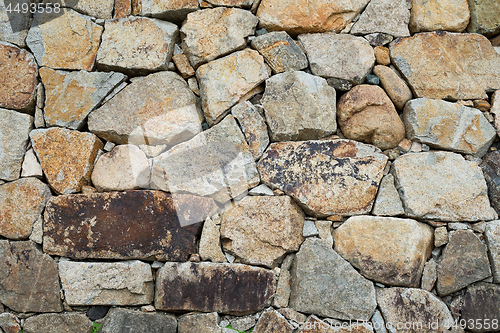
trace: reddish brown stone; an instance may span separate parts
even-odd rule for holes
[[[158,272],[156,282],[155,308],[159,310],[172,311],[194,311],[239,314],[251,313],[262,309],[274,294],[274,273],[270,270],[251,266],[236,264],[194,263],[176,263],[168,262]]]
[[[43,246],[46,253],[79,259],[86,258],[117,259],[133,259],[187,261],[190,255],[197,252],[196,241],[201,229],[200,222],[213,213],[216,206],[212,199],[180,194],[173,195],[159,191],[128,191],[126,192],[115,192],[53,197],[47,205],[45,213]]]
[[[38,67],[34,57],[25,50],[18,47],[12,44],[4,42],[0,42],[0,107],[17,110],[29,110],[34,111],[34,105],[37,83]]]
[[[132,9],[132,5],[131,0],[115,0],[114,5],[114,18],[125,18],[131,15]]]

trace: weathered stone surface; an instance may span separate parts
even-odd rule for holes
[[[206,9],[188,14],[186,19],[181,28],[182,44],[183,51],[188,57],[193,67],[196,68],[202,64],[209,62],[219,57],[244,48],[246,44],[245,38],[254,34],[258,19],[248,11],[242,10],[243,9],[218,7],[213,9]]]
[[[189,62],[189,60],[185,54],[181,53],[176,55],[175,54],[172,58],[172,62],[173,61],[177,69],[180,73],[182,77],[186,79],[190,77],[195,75],[195,72],[193,68]]]
[[[440,100],[435,100],[422,98],[409,101],[406,105],[403,114],[403,118],[405,125],[408,139],[426,144],[434,148],[449,150],[481,157],[485,155],[496,137],[496,130],[478,109],[470,108],[456,103],[452,103]]]
[[[208,130],[201,133],[189,141],[178,145],[166,152],[153,159],[152,168],[151,185],[164,191],[177,192],[186,192],[204,196],[210,196],[220,202],[225,202],[244,193],[249,189],[259,184],[260,178],[253,158],[243,135],[233,117],[229,115],[217,125]],[[206,159],[209,155],[212,159]],[[194,165],[192,161],[198,161]]]
[[[170,314],[164,314],[159,312],[153,313],[145,313],[138,311],[116,308],[112,308],[107,315],[99,332],[104,333],[136,333],[140,332],[157,333],[177,333],[177,321],[174,315]]]
[[[93,185],[100,191],[119,191],[136,189],[149,187],[150,175],[150,167],[148,159],[142,150],[135,145],[118,145],[110,152],[101,155],[95,164],[91,177]]]
[[[24,322],[23,328],[25,333],[51,332],[66,333],[87,333],[91,332],[93,325],[92,321],[84,314],[76,313],[64,313],[62,314],[46,314],[38,315],[27,318]]]
[[[301,33],[334,31],[338,33],[344,29],[365,7],[369,1],[367,0],[355,0],[347,2],[337,1],[320,0],[308,1],[302,0],[298,2],[291,0],[262,0],[257,11],[257,16],[260,21],[260,25],[270,31],[283,30],[295,35]]]
[[[399,116],[392,102],[383,89],[377,86],[369,85],[358,85],[341,97],[338,102],[337,107],[338,122],[343,134],[349,139],[366,142],[374,145],[383,150],[389,149],[397,147],[398,143],[405,138],[405,132],[404,125]]]
[[[181,23],[186,17],[188,13],[195,11],[199,8],[199,1],[197,0],[164,1],[144,0],[132,0],[133,15],[145,16],[149,16],[176,23]]]
[[[375,58],[373,50],[369,43],[363,37],[357,37],[347,34],[342,34],[325,33],[321,34],[309,34],[299,35],[298,39],[302,44],[308,57],[312,73],[319,76],[327,78],[334,78],[347,80],[354,84],[359,84],[371,70],[375,62]]]
[[[467,329],[473,332],[477,332],[498,331],[498,321],[495,325],[491,325],[492,321],[500,317],[500,286],[495,284],[485,283],[478,283],[478,284],[468,287],[465,295],[464,296],[464,302],[461,309],[462,317],[467,323]],[[477,323],[483,324],[488,320],[490,324],[489,329],[485,329],[486,325],[477,325]]]
[[[50,14],[38,12],[34,14],[32,27],[29,31],[26,41],[27,45],[32,51],[37,61],[39,66],[45,66],[57,69],[83,69],[89,71],[93,69],[103,29],[104,28],[96,24],[88,17],[80,14],[73,10],[62,8],[60,13],[51,12]]]
[[[374,284],[362,277],[355,269],[327,244],[321,240],[314,238],[308,238],[302,245],[300,250],[296,255],[291,271],[292,276],[290,306],[297,311],[346,320],[350,319],[369,320],[376,306]]]
[[[43,177],[43,172],[40,164],[37,159],[33,149],[29,149],[26,153],[24,157],[24,159],[22,165],[21,177],[36,177],[42,179]]]
[[[461,155],[449,152],[437,151],[403,155],[396,160],[393,166],[393,173],[400,196],[403,202],[406,216],[422,219],[430,219],[444,221],[469,221],[492,220],[496,218],[496,212],[491,208],[487,195],[487,188],[480,168],[476,163],[465,160]]]
[[[285,31],[279,31],[277,32],[271,32],[254,38],[251,42],[251,46],[262,54],[272,69],[274,73],[280,73],[288,71],[297,71],[308,67],[308,61],[306,56],[302,50],[290,36]]]
[[[319,319],[315,316],[311,315],[303,324],[298,332],[299,333],[373,333],[372,327],[368,324],[360,321],[350,325],[346,322],[329,322],[323,321]]]
[[[254,0],[207,0],[207,3],[209,3],[214,6],[222,6],[233,7],[244,8],[248,8],[248,9],[253,6]]]
[[[8,13],[6,9],[10,4],[14,4],[10,1],[0,0],[0,40],[6,42],[11,43],[24,48],[26,45],[26,37],[31,24],[31,16],[32,16],[29,12],[25,13],[19,12],[20,13],[14,12]]]
[[[374,33],[384,33],[396,37],[406,37],[411,35],[408,29],[408,24],[410,20],[410,13],[405,0],[371,0],[368,4],[357,21],[352,28],[350,33],[356,35],[364,35]]]
[[[357,216],[349,219],[333,232],[335,250],[354,266],[366,277],[372,280],[393,286],[419,287],[421,275],[426,261],[430,256],[433,246],[433,235],[432,228],[425,224],[412,220],[387,217]]]
[[[202,229],[200,223],[214,210],[215,205],[211,199],[182,194],[173,195],[158,191],[128,191],[108,193],[52,197],[46,208],[44,226],[44,251],[50,254],[79,259],[87,258],[124,259],[130,258],[181,261],[186,261],[190,255],[197,252],[196,239]]]
[[[278,333],[293,333],[293,326],[290,325],[284,316],[273,310],[267,311],[262,314],[257,323],[252,333],[265,333],[269,332]]]
[[[179,35],[178,29],[176,25],[172,23],[155,19],[134,17],[115,19],[106,21],[101,43],[97,54],[96,63],[99,69],[143,73],[147,73],[153,71],[166,70],[173,54],[174,46],[178,39]]]
[[[47,129],[39,129],[33,130],[30,134],[31,141],[34,150],[41,164],[47,180],[52,189],[58,194],[68,194],[80,191],[82,186],[89,184],[93,165],[99,150],[103,148],[102,142],[94,135],[90,133],[76,131],[57,127]]]
[[[66,301],[70,306],[87,305],[136,305],[149,304],[153,300],[154,286],[152,271],[151,266],[143,262],[135,260],[111,263],[89,262],[77,262],[65,260],[59,262],[59,274]]]
[[[220,320],[219,315],[215,312],[211,313],[188,314],[178,318],[178,333],[208,332],[215,333],[222,333],[222,328],[220,328],[218,324]]]
[[[486,278],[491,276],[490,265],[487,254],[487,248],[472,231],[458,230],[450,234],[450,240],[438,262],[437,272],[438,276],[436,288],[440,296],[447,295],[463,288],[472,283]]]
[[[31,241],[15,242],[11,242],[4,240],[0,240],[0,256],[2,259],[0,262],[0,302],[12,310],[19,312],[61,312],[63,308],[61,304],[59,281],[56,262],[49,256],[41,251]]]
[[[378,65],[380,66],[375,66],[373,71],[376,76],[380,79],[380,83],[398,110],[402,110],[407,102],[412,99],[413,95],[410,89],[406,83],[389,67]]]
[[[105,140],[120,144],[129,143],[137,145],[143,144],[154,145],[166,144],[171,146],[189,139],[201,132],[201,126],[200,111],[194,94],[189,88],[186,83],[178,74],[168,71],[164,71],[137,78],[104,105],[90,114],[88,121],[89,130]]]
[[[273,267],[280,261],[287,252],[297,251],[303,241],[302,230],[304,223],[304,212],[287,196],[247,196],[221,215],[221,236],[224,249],[239,258],[243,263]]]
[[[269,144],[268,128],[263,118],[253,105],[250,102],[246,101],[243,103],[239,103],[232,108],[231,111],[232,116],[237,120],[248,144],[254,160],[258,160],[262,155]]]
[[[29,134],[33,126],[33,117],[13,111],[0,108],[0,179],[10,181],[18,179],[20,175],[24,156],[26,152],[29,138]]]
[[[28,113],[34,114],[36,90],[38,82],[37,78],[38,72],[38,67],[33,55],[25,50],[7,42],[0,41],[0,107],[18,110]]]
[[[470,13],[470,22],[466,30],[470,33],[474,33],[483,34],[487,36],[494,36],[500,32],[500,5],[496,1],[486,0],[468,0],[468,2]]]
[[[288,306],[291,290],[290,291],[291,283],[291,277],[290,273],[288,269],[283,268],[283,264],[282,266],[276,288],[275,296],[273,302],[274,307],[280,308]]]
[[[433,0],[429,1],[423,0],[414,0],[412,4],[410,22],[410,29],[413,33],[429,31],[444,31],[461,32],[465,30],[469,22],[470,16],[467,0]]]
[[[437,99],[487,99],[486,91],[500,89],[500,54],[496,53],[491,44],[484,36],[472,34],[456,34],[443,32],[420,33],[410,37],[400,39],[391,46],[391,57],[393,62],[409,84],[416,97],[423,97]]]
[[[391,36],[384,33],[374,33],[366,35],[363,37],[368,41],[370,45],[375,46],[381,46],[386,45],[393,41],[394,37]]]
[[[421,285],[421,289],[425,290],[430,291],[434,288],[435,283],[437,279],[437,264],[436,262],[433,258],[431,259],[425,263],[424,269],[422,275]]]
[[[10,333],[16,333],[23,332],[21,328],[21,324],[19,320],[16,316],[11,313],[6,312],[0,314],[0,327],[3,331],[1,332]]]
[[[376,60],[376,62],[380,65],[388,66],[391,62],[390,56],[390,52],[388,48],[383,46],[375,46],[374,49],[374,53]],[[374,74],[378,76],[376,72],[375,71],[378,66],[375,66],[374,70]]]
[[[51,195],[49,187],[36,178],[23,178],[16,181],[0,185],[0,235],[10,239],[27,239],[31,234],[34,223],[40,216],[45,206]]]
[[[500,220],[496,220],[498,221],[493,221],[487,224],[486,229],[484,234],[487,246],[488,246],[488,253],[490,261],[492,268],[493,277],[495,283],[500,283]]]
[[[500,186],[496,185],[500,183],[500,151],[493,151],[484,156],[482,163],[480,165],[483,174],[487,184],[488,192],[489,199],[493,208],[498,212],[500,212]]]
[[[262,182],[274,189],[280,189],[294,198],[308,214],[320,217],[326,217],[332,215],[358,215],[370,212],[383,174],[383,170],[388,159],[377,148],[353,141],[347,140],[326,140],[322,141],[286,142],[271,144],[259,162],[258,168],[262,178]]]
[[[246,49],[232,54],[199,67],[196,74],[200,88],[200,94],[202,101],[202,105],[205,117],[209,125],[213,125],[219,122],[225,115],[232,106],[239,102],[242,97],[268,78],[270,74],[264,63],[263,57],[256,51],[250,49]]]
[[[44,85],[45,93],[44,120],[48,127],[54,126],[65,127],[71,129],[80,129],[85,125],[88,114],[98,106],[108,94],[125,80],[126,76],[120,73],[108,73],[98,72],[76,71],[71,72],[63,71],[56,71],[46,67],[40,68],[40,76]]]
[[[203,228],[199,244],[199,254],[202,260],[209,260],[213,262],[227,262],[226,258],[223,253],[221,248],[220,233],[220,226],[215,223],[209,216],[203,224]],[[215,217],[216,219],[220,219],[219,217]],[[220,221],[216,221],[220,223]]]
[[[132,1],[130,0],[115,0],[114,3],[114,11],[113,18],[125,18],[131,15],[132,13]],[[137,15],[137,12],[136,14],[133,15]]]
[[[156,281],[155,308],[167,311],[187,310],[209,312],[233,313],[238,314],[257,311],[263,308],[273,295],[274,291],[274,273],[269,270],[245,265],[233,264],[191,263],[177,263],[167,262],[158,272]]]
[[[102,0],[98,1],[90,0],[62,0],[58,3],[60,3],[62,7],[67,7],[83,13],[90,16],[102,19],[111,19],[114,6],[114,0]]]
[[[333,134],[337,130],[336,115],[336,93],[334,88],[330,87],[325,79],[299,71],[277,74],[267,80],[265,92],[261,102],[264,110],[272,141],[291,141],[319,139]]]
[[[386,325],[392,324],[388,331],[395,332],[407,333],[414,332],[441,332],[445,331],[453,325],[453,318],[445,303],[429,292],[424,290],[409,288],[381,288],[377,290],[377,302],[386,321]],[[406,324],[411,323],[410,327]]]
[[[439,247],[448,243],[449,239],[448,236],[448,232],[446,227],[437,227],[434,232],[434,243],[436,247]]]
[[[394,183],[394,178],[392,174],[388,174],[382,178],[376,198],[373,207],[372,214],[379,216],[395,216],[404,214],[404,209],[400,198]]]

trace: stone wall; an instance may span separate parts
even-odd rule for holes
[[[269,332],[288,333],[377,332],[500,332],[500,156],[498,139],[500,103],[500,2],[484,0],[206,0],[163,1],[141,0],[57,0],[47,5],[17,7],[9,0],[0,0],[0,333],[93,333],[190,333]]]

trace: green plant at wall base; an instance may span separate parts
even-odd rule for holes
[[[94,322],[93,324],[92,333],[97,333],[99,330],[101,326],[101,324],[100,323],[96,323]]]
[[[252,332],[254,328],[252,328],[247,331],[239,331],[235,330],[239,333],[250,333]],[[232,329],[232,325],[230,323],[229,325],[224,328],[227,328]]]

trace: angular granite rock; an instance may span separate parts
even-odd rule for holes
[[[424,268],[422,275],[421,283],[420,288],[424,290],[426,290],[430,292],[434,287],[435,283],[437,279],[437,265],[436,261],[432,258],[426,262]]]
[[[1,259],[0,264],[0,303],[17,312],[61,312],[63,309],[61,302],[59,280],[57,268],[57,264],[49,255],[45,254],[31,241],[11,242],[4,240],[0,240],[0,255]]]
[[[226,251],[241,259],[242,263],[265,266],[272,268],[282,259],[287,252],[296,252],[303,241],[302,232],[304,221],[304,214],[298,205],[288,196],[248,196],[221,214],[221,233],[222,245]]]
[[[253,158],[243,135],[233,117],[229,115],[223,121],[186,142],[178,145],[153,159],[152,166],[151,186],[165,191],[191,193],[202,196],[210,196],[216,200],[223,203],[244,193],[249,189],[259,184],[260,178]]]
[[[18,110],[27,113],[34,114],[35,99],[38,82],[37,76],[38,74],[38,67],[33,55],[25,50],[20,48],[15,45],[1,41],[0,44],[0,107],[10,109]]]
[[[24,322],[23,328],[25,333],[51,332],[66,333],[87,333],[92,330],[93,324],[91,320],[84,314],[72,312],[59,314],[45,314],[37,315],[27,318]]]
[[[486,225],[486,229],[484,234],[487,246],[488,246],[488,253],[490,261],[492,268],[493,277],[495,283],[500,283],[500,220],[490,222]]]
[[[268,128],[264,119],[253,105],[250,102],[246,101],[243,103],[239,103],[232,107],[231,112],[232,116],[237,120],[248,144],[254,160],[258,160],[262,155],[269,144]]]
[[[104,105],[90,114],[88,121],[89,130],[105,140],[120,144],[130,143],[137,145],[145,144],[150,145],[156,145],[165,144],[171,146],[190,139],[201,131],[200,111],[194,94],[180,75],[169,71],[163,71],[143,77],[137,78],[129,85],[122,90]]]
[[[295,258],[291,271],[291,288],[290,307],[297,311],[346,320],[368,320],[372,315],[376,307],[375,290],[372,282],[362,276],[346,261],[326,243],[316,238],[308,238],[301,247]]]
[[[47,205],[45,213],[43,246],[45,253],[78,259],[90,258],[111,259],[134,259],[186,261],[190,255],[197,252],[196,241],[201,229],[201,223],[216,207],[210,198],[200,198],[185,194],[170,194],[158,191],[128,191],[126,192],[116,192],[52,197]]]
[[[453,33],[440,32],[423,33],[417,34],[412,37],[403,38],[394,43],[390,48],[392,61],[409,84],[416,97],[423,97],[435,99],[483,99],[487,98],[486,92],[491,92],[496,89],[500,89],[500,54],[496,53],[491,44],[484,36],[473,34],[453,34]]]
[[[0,327],[3,331],[1,332],[12,333],[17,333],[21,332],[24,333],[21,328],[21,324],[19,319],[13,314],[8,312],[5,312],[0,314]]]
[[[93,165],[99,150],[103,148],[103,143],[94,135],[90,133],[66,129],[57,127],[46,129],[39,129],[33,130],[30,134],[31,141],[34,150],[42,166],[46,179],[53,190],[58,194],[67,194],[79,192],[82,186],[89,184]]]
[[[500,151],[492,151],[483,157],[483,161],[480,165],[483,174],[486,181],[488,192],[489,199],[493,208],[498,212],[500,212]]]
[[[33,126],[33,117],[14,111],[0,108],[0,179],[10,181],[18,179],[20,175],[23,161],[26,151],[29,139],[29,134]]]
[[[426,144],[431,147],[446,150],[473,155],[480,157],[484,156],[493,142],[496,136],[496,129],[490,124],[481,111],[456,103],[452,103],[440,100],[435,100],[424,98],[420,98],[409,101],[404,108],[403,117],[404,122],[408,139]]]
[[[239,314],[250,313],[260,310],[269,302],[274,292],[274,273],[270,270],[246,265],[236,264],[194,263],[189,262],[183,263],[177,263],[167,262],[157,273],[156,283],[155,306],[158,310],[171,311],[191,311],[214,312]]]
[[[41,179],[43,179],[43,171],[41,166],[37,159],[33,149],[31,147],[25,154],[22,166],[21,177],[35,177]]]
[[[402,110],[407,102],[413,98],[413,95],[410,89],[404,80],[392,69],[390,67],[378,65],[374,67],[373,73],[380,79],[380,83],[382,87],[386,92],[391,99],[395,106],[398,110]]]
[[[214,216],[213,219],[209,217],[205,220],[198,248],[198,252],[200,256],[202,261],[221,262],[227,262],[227,259],[222,251],[221,247],[220,220],[220,216]]]
[[[112,308],[108,313],[103,321],[102,326],[99,332],[104,333],[136,333],[140,332],[157,333],[177,333],[177,321],[174,315],[170,314],[165,314],[160,312],[148,313],[126,309],[116,308]]]
[[[196,68],[202,64],[209,62],[221,56],[226,55],[234,51],[243,49],[246,45],[246,37],[254,34],[258,20],[251,12],[235,8],[230,8],[218,7],[211,9],[206,9],[188,14],[180,30],[182,39],[182,48],[184,52],[188,57],[192,66]]]
[[[499,284],[483,283],[482,282],[468,287],[464,297],[464,301],[461,310],[462,317],[467,323],[467,329],[473,332],[493,332],[498,331],[498,319],[500,316],[500,288]],[[487,322],[490,324],[488,329],[486,329],[486,325],[482,325]],[[481,325],[476,324],[481,322]]]
[[[433,248],[433,233],[432,228],[425,224],[413,220],[388,217],[356,216],[350,218],[333,232],[335,250],[355,267],[367,278],[391,286],[419,287],[421,277],[425,263],[430,256]]]
[[[179,35],[177,26],[172,23],[150,18],[128,17],[130,18],[116,19],[106,21],[101,43],[97,54],[96,63],[98,68],[108,71],[112,70],[139,73],[148,73],[152,71],[166,70],[173,54],[174,46],[178,39]]]
[[[309,34],[299,35],[298,39],[302,44],[308,57],[312,74],[327,78],[334,78],[347,80],[353,84],[360,84],[366,76],[371,70],[375,62],[374,51],[368,42],[362,37],[357,37],[347,34],[321,33],[323,34]]]
[[[470,22],[467,28],[467,32],[471,33],[475,33],[482,34],[486,36],[494,36],[500,32],[500,5],[498,2],[489,0],[468,0],[468,2],[470,13]]]
[[[206,2],[214,6],[220,6],[233,7],[250,9],[254,3],[254,0],[209,0]]]
[[[382,178],[376,198],[373,207],[372,214],[379,216],[395,216],[404,214],[404,209],[400,198],[394,183],[394,178],[392,174],[388,174]]]
[[[199,313],[187,314],[182,316],[178,318],[178,333],[182,333],[203,332],[205,331],[213,333],[223,333],[222,329],[219,325],[220,318],[216,311],[212,313]]]
[[[259,162],[258,167],[263,183],[274,189],[280,189],[294,198],[308,214],[318,217],[326,217],[332,215],[342,215],[346,216],[370,213],[383,173],[383,170],[388,159],[378,148],[349,140],[325,140],[323,141],[283,142],[271,144]]]
[[[325,79],[300,71],[277,74],[266,80],[266,88],[261,103],[264,108],[267,123],[272,141],[291,141],[319,139],[333,134],[337,131],[336,112],[336,93],[334,88],[330,87]]]
[[[186,17],[188,13],[195,11],[199,9],[199,1],[197,0],[164,1],[146,0],[131,0],[133,9],[131,14],[142,16],[149,16],[176,23],[182,23]]]
[[[45,122],[48,127],[57,126],[72,129],[80,129],[85,125],[88,114],[94,110],[102,102],[105,97],[124,81],[127,77],[120,73],[89,72],[85,71],[75,71],[71,72],[63,71],[56,71],[46,67],[40,68],[40,76],[45,89],[45,95],[44,116]]]
[[[363,84],[355,87],[341,97],[337,104],[337,112],[339,125],[346,138],[372,144],[383,150],[394,148],[404,139],[405,135],[404,125],[399,116],[392,102],[383,89],[374,85]]]
[[[467,161],[459,154],[441,151],[419,153],[403,155],[396,160],[393,166],[393,174],[395,178],[395,182],[404,206],[406,216],[421,219],[430,219],[442,221],[471,221],[492,220],[496,218],[496,212],[491,207],[488,199],[486,183],[480,168],[475,162]]]
[[[434,0],[430,1],[424,0],[413,0],[409,25],[410,30],[414,33],[418,32],[433,31],[442,31],[461,32],[465,30],[469,22],[470,17],[469,6],[466,0]]]
[[[410,13],[407,6],[407,1],[403,0],[371,0],[368,4],[352,28],[350,33],[356,35],[365,35],[373,33],[384,33],[396,37],[406,37],[411,35],[408,29],[408,24],[410,20]]]
[[[458,230],[451,233],[449,242],[438,262],[437,275],[437,282],[436,289],[440,296],[444,296],[450,294],[463,288],[474,282],[482,280],[492,275],[486,247],[472,231],[462,230]]]
[[[114,7],[113,18],[125,18],[131,15],[132,13],[132,1],[130,0],[115,0],[114,3]],[[137,12],[136,14],[133,15],[137,15]]]
[[[387,325],[390,332],[406,333],[417,332],[441,332],[445,331],[453,325],[454,321],[452,316],[445,303],[428,291],[410,288],[379,288],[377,291],[377,302],[384,317]]]
[[[34,14],[32,27],[29,31],[26,41],[27,45],[32,51],[37,61],[39,66],[44,66],[56,69],[81,69],[89,71],[93,70],[103,28],[92,21],[90,17],[80,14],[73,10],[62,8],[60,13],[51,12],[51,14],[38,12]]]
[[[262,54],[274,73],[280,73],[290,71],[296,71],[304,69],[308,66],[308,61],[306,56],[302,50],[292,38],[285,31],[278,31],[276,32],[271,32],[254,38],[251,42],[251,46]]]
[[[148,188],[150,180],[150,165],[148,159],[143,151],[136,146],[135,145],[117,145],[111,152],[105,153],[99,157],[95,164],[91,177],[92,183],[99,191],[117,191],[130,190],[144,188]]]
[[[278,333],[292,333],[294,328],[288,322],[285,317],[276,311],[272,310],[271,311],[267,311],[262,314],[259,319],[255,327],[251,333],[265,333],[269,332]]]
[[[10,239],[27,239],[31,233],[35,222],[40,216],[45,206],[51,195],[50,188],[46,184],[35,178],[23,178],[16,181],[0,185],[0,235]]]
[[[23,48],[26,46],[26,37],[31,24],[32,18],[31,13],[16,12],[12,12],[8,13],[6,9],[13,2],[6,0],[0,0],[0,40],[6,42],[11,43]]]
[[[153,299],[154,287],[152,270],[150,265],[137,260],[116,262],[78,262],[66,260],[59,262],[59,274],[66,301],[71,306],[98,305],[139,305],[151,303]]]
[[[196,74],[200,87],[200,94],[202,101],[202,105],[207,123],[211,126],[219,122],[227,113],[232,106],[239,102],[242,97],[268,78],[270,74],[264,62],[264,59],[256,50],[246,49],[232,54],[199,67]]]
[[[334,321],[329,318],[326,318],[325,321],[321,320],[312,314],[303,324],[298,332],[299,333],[374,333],[373,328],[369,324],[365,322],[357,321],[355,323],[349,324],[348,322]]]
[[[300,33],[333,31],[338,33],[344,29],[366,6],[369,0],[355,0],[347,2],[335,0],[334,1],[326,0],[302,0],[298,1],[290,0],[262,0],[256,14],[260,21],[260,25],[270,31],[283,30],[291,34],[295,35]]]

